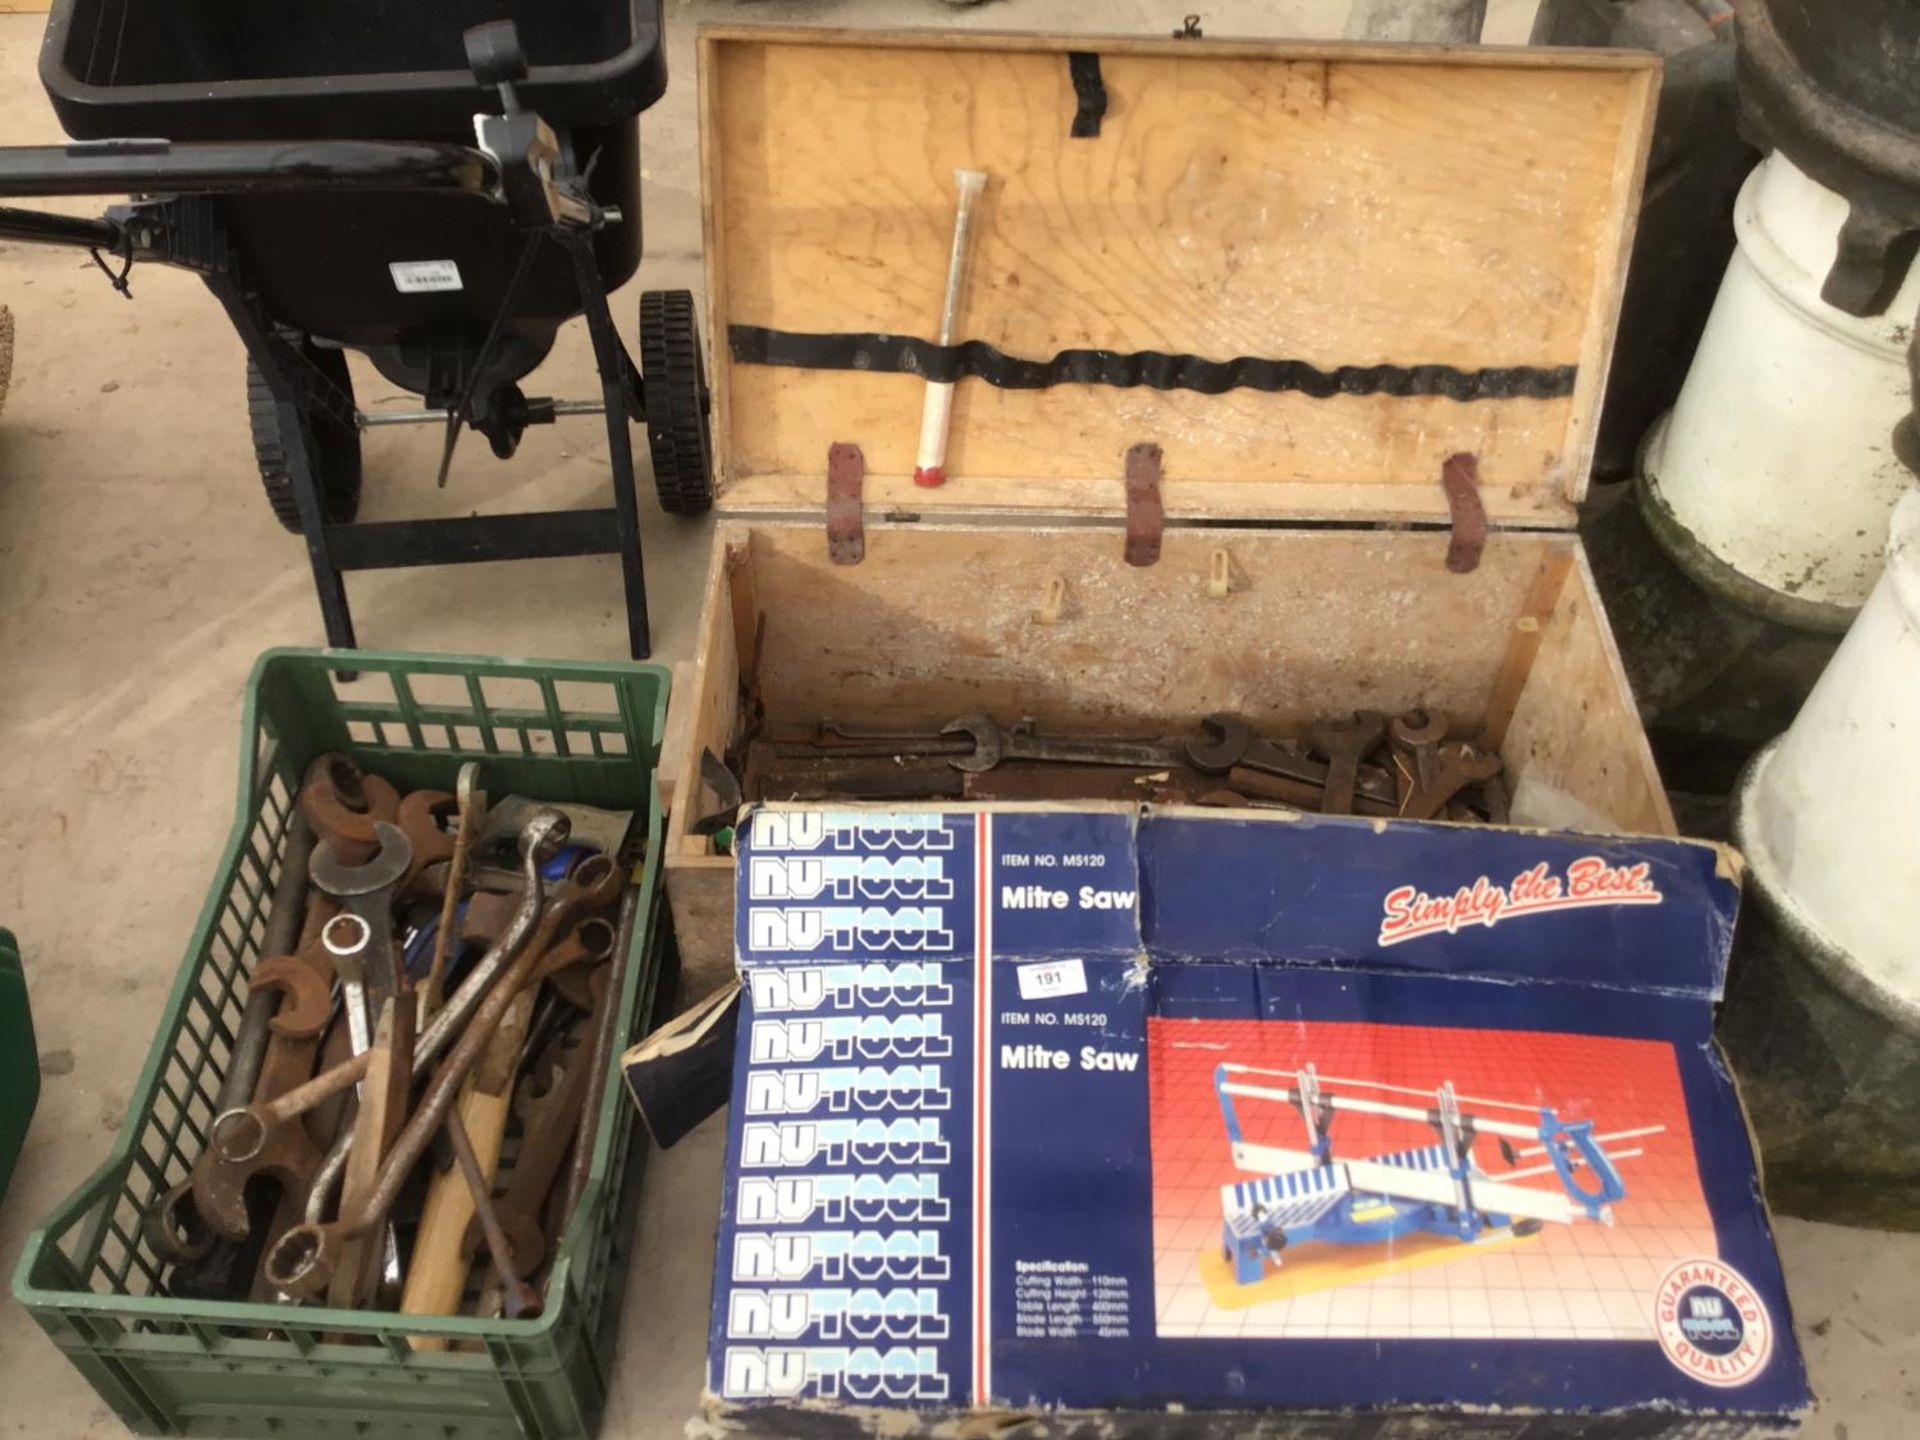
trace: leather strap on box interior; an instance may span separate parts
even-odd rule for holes
[[[1063,350],[1045,361],[1011,356],[980,340],[944,345],[919,337],[874,333],[803,333],[736,324],[728,332],[734,362],[810,369],[905,373],[943,384],[973,376],[1003,389],[1042,389],[1063,384],[1092,384],[1218,394],[1237,389],[1299,393],[1318,399],[1341,395],[1438,396],[1462,402],[1524,398],[1547,400],[1571,395],[1577,366],[1509,366],[1465,370],[1443,363],[1342,365],[1328,371],[1299,359],[1242,357],[1222,361],[1157,351]]]
[[[1071,138],[1097,138],[1108,106],[1108,97],[1102,78],[1099,57],[1096,53],[1075,51],[1068,54],[1070,79],[1075,92],[1077,109],[1070,128]]]

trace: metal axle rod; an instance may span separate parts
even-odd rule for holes
[[[445,408],[420,408],[400,410],[356,411],[356,422],[361,430],[394,425],[445,423],[451,412]],[[556,400],[549,403],[555,417],[582,415],[604,415],[605,408],[604,402],[591,400]]]

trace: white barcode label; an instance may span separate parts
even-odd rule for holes
[[[1088,989],[1083,960],[1072,959],[1021,965],[1017,967],[1017,981],[1021,999],[1038,1000],[1084,994]]]
[[[461,276],[456,262],[449,259],[399,262],[390,262],[389,269],[397,290],[403,293],[458,291],[463,288]]]

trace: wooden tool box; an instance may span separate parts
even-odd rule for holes
[[[699,782],[701,750],[725,753],[750,683],[770,729],[796,735],[820,720],[932,728],[969,709],[1068,733],[1176,733],[1221,710],[1283,735],[1337,710],[1438,707],[1505,758],[1518,822],[1672,835],[1674,825],[1573,524],[1585,484],[1658,83],[1652,57],[1620,53],[731,29],[700,36],[701,103],[718,523],[666,850],[669,894],[693,990],[731,975],[734,861],[687,827],[713,800]],[[936,348],[959,166],[987,170],[953,350]],[[911,484],[926,376],[959,374],[944,488]]]

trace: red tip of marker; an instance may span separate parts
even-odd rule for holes
[[[946,479],[943,467],[916,467],[913,477],[915,485],[925,488],[936,488],[942,486]]]

